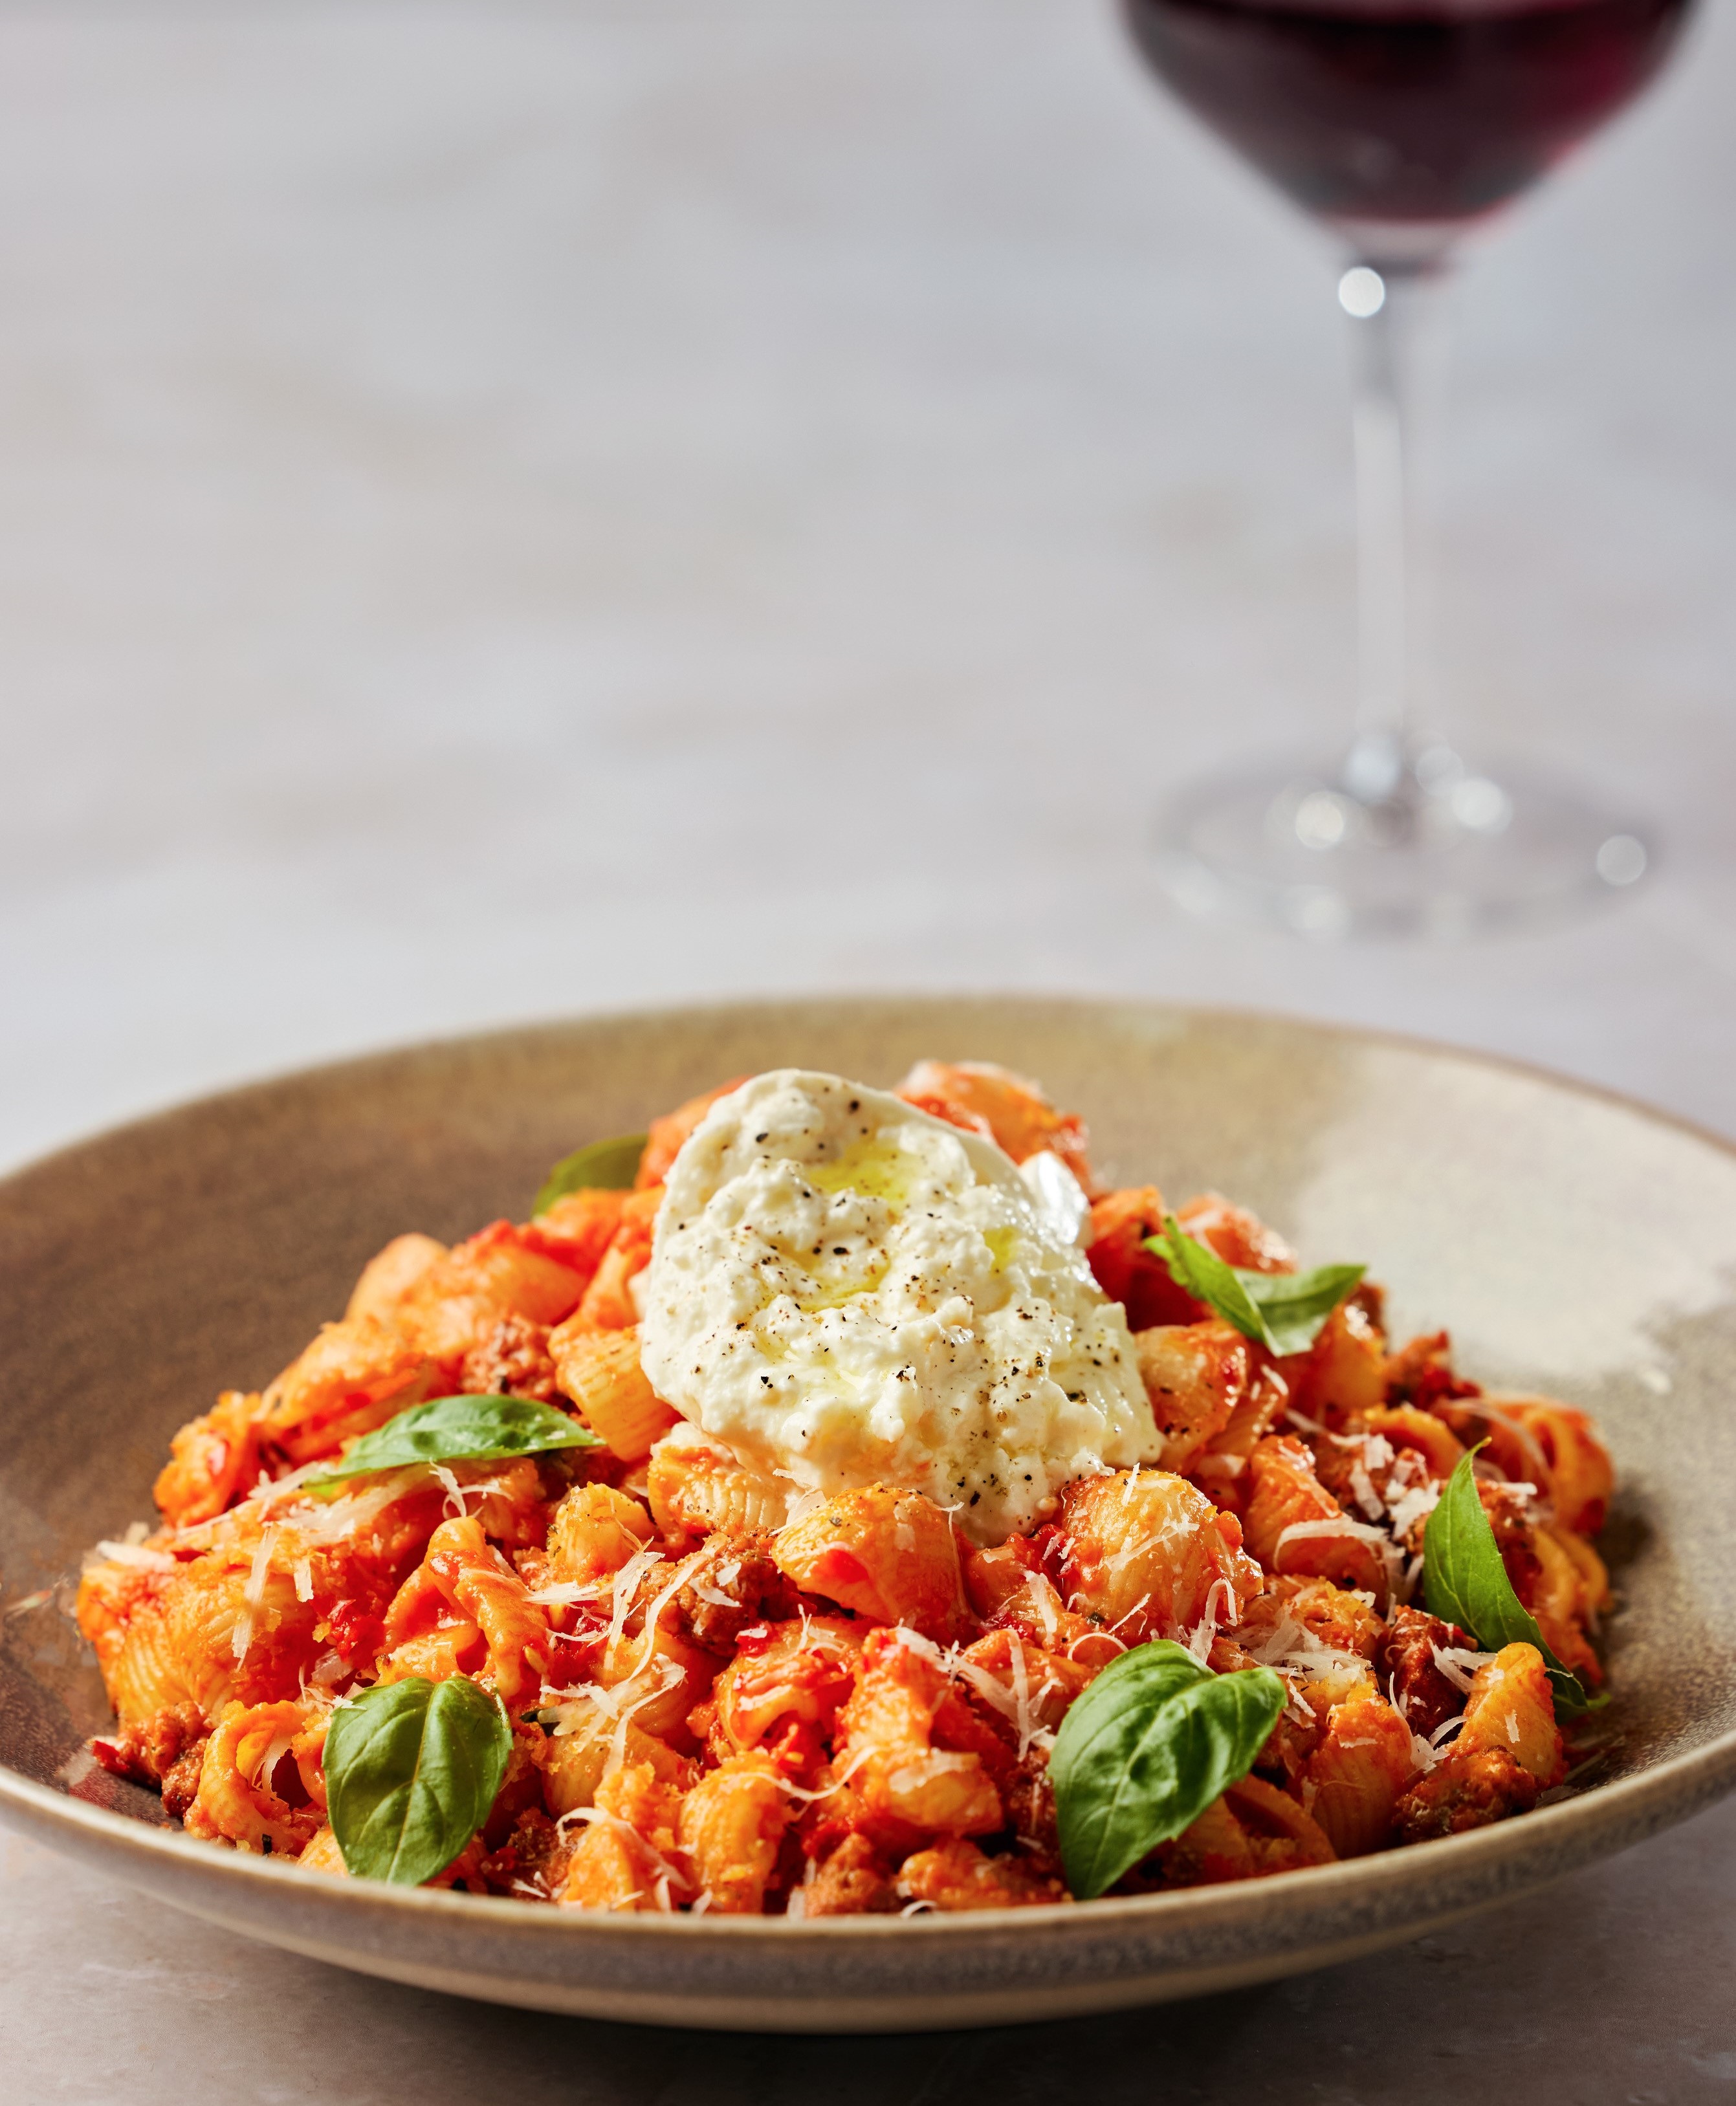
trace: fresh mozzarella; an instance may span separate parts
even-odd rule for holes
[[[1036,1194],[1000,1149],[884,1094],[830,1074],[782,1069],[756,1077],[713,1106],[671,1167],[642,1293],[642,1363],[658,1395],[746,1461],[806,1490],[828,1491],[878,1481],[920,1490],[949,1508],[972,1540],[994,1543],[1046,1517],[1061,1487],[1079,1476],[1156,1459],[1161,1448],[1123,1311],[1096,1287],[1059,1190]]]

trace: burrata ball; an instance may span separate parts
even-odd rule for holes
[[[1102,1295],[1076,1244],[999,1148],[881,1092],[828,1073],[784,1069],[756,1076],[712,1106],[671,1167],[641,1294],[641,1362],[660,1396],[744,1461],[802,1490],[828,1492],[877,1482],[918,1490],[953,1512],[962,1533],[978,1544],[995,1544],[1045,1519],[1060,1489],[1078,1477],[1156,1460],[1161,1447],[1123,1310]]]

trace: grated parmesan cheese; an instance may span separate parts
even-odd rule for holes
[[[93,1560],[107,1562],[140,1570],[161,1571],[175,1571],[178,1561],[164,1551],[146,1548],[132,1539],[99,1541],[92,1554]]]
[[[433,1462],[430,1466],[433,1474],[444,1488],[446,1494],[443,1511],[449,1517],[461,1518],[466,1515],[465,1494],[468,1488],[461,1485],[454,1472],[448,1465]]]
[[[231,1632],[231,1648],[237,1665],[244,1661],[252,1642],[255,1620],[261,1607],[277,1530],[269,1524],[263,1529],[243,1592],[243,1606]]]
[[[1474,1676],[1478,1669],[1496,1657],[1494,1654],[1469,1648],[1435,1645],[1431,1647],[1434,1665],[1445,1678],[1460,1692],[1469,1694],[1472,1687]]]
[[[1303,1706],[1298,1691],[1303,1685],[1319,1685],[1335,1698],[1366,1678],[1369,1668],[1361,1655],[1330,1647],[1314,1633],[1285,1613],[1272,1632],[1259,1644],[1249,1645],[1246,1632],[1233,1633],[1255,1663],[1273,1669],[1289,1686],[1292,1693],[1285,1708],[1296,1723],[1312,1723],[1312,1714]]]
[[[624,1633],[626,1620],[632,1608],[639,1582],[664,1562],[657,1551],[648,1547],[634,1553],[614,1576],[610,1626],[603,1656],[611,1665]]]
[[[1438,1503],[1443,1487],[1438,1482],[1429,1482],[1406,1489],[1389,1510],[1388,1519],[1393,1535],[1399,1537],[1406,1535],[1417,1521],[1429,1514]]]
[[[1290,1524],[1281,1532],[1273,1548],[1274,1562],[1286,1543],[1294,1539],[1347,1537],[1369,1542],[1375,1548],[1386,1568],[1389,1593],[1397,1593],[1402,1583],[1402,1557],[1400,1549],[1386,1531],[1369,1523],[1354,1521],[1346,1515]]]
[[[1220,1577],[1213,1582],[1208,1593],[1200,1620],[1185,1642],[1188,1650],[1203,1665],[1207,1660],[1218,1627],[1219,1615],[1213,1609],[1213,1602],[1221,1588],[1224,1592],[1229,1610],[1234,1611],[1236,1597],[1227,1580]]]
[[[576,1737],[587,1743],[608,1727],[609,1736],[603,1774],[611,1774],[625,1763],[627,1727],[636,1713],[660,1697],[682,1678],[682,1670],[675,1661],[659,1660],[656,1678],[648,1677],[643,1670],[607,1689],[595,1683],[579,1684],[561,1692],[545,1688],[539,1718],[556,1738]]]
[[[1386,1511],[1384,1503],[1375,1490],[1366,1462],[1359,1461],[1352,1467],[1349,1479],[1350,1487],[1358,1505],[1370,1522],[1378,1521]]]
[[[639,1652],[635,1664],[635,1674],[643,1669],[654,1656],[658,1624],[663,1609],[685,1584],[693,1571],[702,1563],[707,1553],[702,1547],[680,1562],[673,1576],[647,1606],[644,1613]],[[613,1644],[614,1629],[612,1618],[611,1641]]]
[[[527,1598],[531,1603],[543,1606],[566,1606],[596,1600],[608,1589],[617,1575],[612,1575],[603,1580],[589,1582],[567,1581],[550,1583],[527,1593]]]
[[[1012,1724],[1020,1735],[1019,1754],[1021,1759],[1033,1745],[1045,1749],[1053,1744],[1054,1733],[1041,1723],[1035,1708],[1038,1700],[1056,1686],[1049,1678],[1034,1694],[1029,1687],[1028,1666],[1024,1646],[1015,1633],[1008,1633],[1012,1683],[1011,1688],[980,1664],[966,1657],[964,1649],[958,1645],[944,1649],[908,1626],[898,1625],[894,1633],[901,1646],[931,1662],[950,1678],[962,1679]]]

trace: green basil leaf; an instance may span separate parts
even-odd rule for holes
[[[1478,1493],[1473,1467],[1474,1448],[1456,1466],[1425,1526],[1424,1548],[1424,1598],[1429,1612],[1472,1633],[1481,1650],[1493,1652],[1514,1642],[1528,1643],[1541,1651],[1550,1677],[1557,1712],[1563,1717],[1574,1717],[1608,1700],[1600,1694],[1592,1694],[1547,1647],[1536,1621],[1519,1602],[1507,1575],[1492,1529]]]
[[[595,1436],[573,1418],[549,1405],[525,1398],[495,1395],[460,1395],[432,1400],[404,1410],[380,1427],[361,1438],[339,1461],[305,1481],[315,1487],[366,1473],[433,1463],[507,1459],[569,1447],[596,1445]]]
[[[1115,1660],[1069,1709],[1049,1761],[1062,1857],[1070,1889],[1080,1900],[1098,1897],[1160,1844],[1182,1832],[1229,1786],[1247,1774],[1285,1705],[1285,1685],[1270,1669],[1258,1668],[1216,1676],[1178,1643],[1162,1640],[1131,1650]]]
[[[417,1886],[445,1869],[470,1841],[492,1808],[509,1759],[513,1734],[498,1700],[464,1676],[455,1676],[436,1684],[418,1676],[364,1690],[333,1711],[323,1757],[330,1821],[348,1871],[354,1875]]]
[[[1186,1234],[1173,1215],[1169,1215],[1162,1232],[1146,1239],[1145,1247],[1164,1261],[1177,1285],[1210,1307],[1253,1342],[1272,1346],[1263,1318],[1244,1284],[1247,1275],[1222,1261],[1204,1244]]]
[[[1239,1274],[1240,1280],[1263,1319],[1272,1351],[1281,1356],[1303,1352],[1312,1345],[1330,1315],[1358,1286],[1367,1268],[1362,1265],[1339,1264],[1292,1275]]]
[[[575,1191],[587,1189],[629,1190],[633,1186],[648,1137],[644,1133],[610,1138],[588,1144],[554,1164],[532,1205],[533,1218],[547,1212],[558,1200]]]
[[[1230,1266],[1204,1243],[1186,1234],[1173,1215],[1166,1217],[1164,1232],[1146,1239],[1145,1247],[1163,1259],[1178,1286],[1207,1304],[1245,1336],[1280,1357],[1302,1352],[1312,1346],[1332,1311],[1357,1287],[1366,1269],[1360,1265],[1330,1265],[1299,1274],[1265,1274]]]

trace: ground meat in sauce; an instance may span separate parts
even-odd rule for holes
[[[1492,1749],[1424,1777],[1397,1803],[1394,1819],[1400,1841],[1406,1844],[1441,1838],[1493,1823],[1517,1813],[1530,1811],[1540,1795],[1537,1783],[1504,1749]]]
[[[1543,1572],[1530,1519],[1531,1495],[1518,1487],[1486,1479],[1478,1480],[1478,1490],[1510,1583],[1521,1603],[1528,1606],[1535,1599]]]
[[[1417,1609],[1402,1606],[1393,1610],[1375,1660],[1381,1687],[1388,1690],[1413,1732],[1427,1737],[1464,1709],[1466,1695],[1442,1673],[1434,1660],[1435,1650],[1455,1647],[1475,1650],[1474,1641],[1457,1627]]]
[[[1054,1791],[1048,1772],[1048,1754],[1033,1747],[1020,1759],[1011,1780],[1002,1787],[1003,1803],[1022,1860],[1034,1871],[1047,1876],[1060,1876],[1061,1863]]]
[[[142,1782],[163,1783],[195,1744],[201,1753],[209,1728],[198,1705],[187,1701],[159,1709],[141,1725],[124,1728],[110,1739],[100,1739],[92,1744],[98,1759],[111,1773]]]
[[[813,1880],[803,1889],[804,1914],[809,1917],[871,1913],[896,1913],[902,1906],[893,1874],[866,1836],[855,1832],[848,1835],[821,1862]]]
[[[459,1391],[469,1396],[514,1396],[545,1403],[556,1403],[560,1396],[554,1362],[548,1351],[549,1327],[510,1313],[496,1323],[482,1342],[465,1355],[459,1376]]]
[[[743,1629],[761,1620],[781,1620],[797,1613],[797,1591],[771,1560],[769,1536],[754,1535],[729,1539],[713,1536],[707,1543],[708,1557],[675,1597],[675,1608],[682,1629],[695,1643],[711,1651],[732,1652]]]
[[[208,1739],[203,1736],[188,1746],[164,1773],[162,1781],[162,1799],[165,1811],[174,1817],[183,1819],[197,1796]]]
[[[519,1812],[507,1842],[482,1861],[480,1873],[492,1891],[552,1902],[563,1888],[578,1835],[563,1829],[541,1808],[532,1807]]]
[[[1479,1384],[1458,1376],[1451,1367],[1449,1333],[1444,1331],[1412,1338],[1388,1359],[1386,1374],[1386,1400],[1388,1405],[1411,1405],[1427,1410],[1456,1399],[1478,1396],[1483,1393]],[[1456,1414],[1444,1410],[1438,1414],[1456,1430]]]

